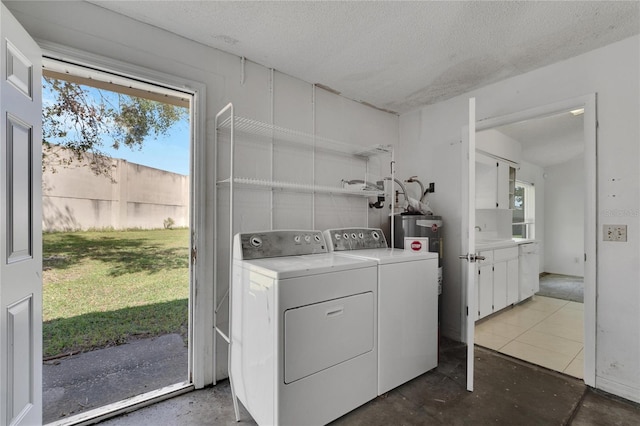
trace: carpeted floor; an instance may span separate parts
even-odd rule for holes
[[[540,277],[540,291],[536,294],[553,298],[572,301],[582,303],[584,303],[584,286],[583,277],[570,276],[557,274],[543,273]]]

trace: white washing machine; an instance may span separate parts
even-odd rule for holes
[[[438,360],[438,254],[431,252],[414,252],[407,250],[388,248],[384,235],[380,229],[360,228],[329,229],[324,233],[331,250],[344,256],[375,260],[378,266],[377,280],[378,294],[378,363],[377,374],[378,378],[377,393],[381,395],[406,382],[436,367]]]
[[[268,231],[235,235],[232,290],[230,379],[237,396],[259,425],[322,425],[333,420],[376,397],[377,339],[377,306],[376,263],[371,260],[336,255],[328,252],[322,233],[318,231]]]

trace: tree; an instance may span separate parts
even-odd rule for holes
[[[106,145],[118,150],[123,145],[133,149],[142,149],[146,138],[166,135],[172,125],[188,116],[188,110],[182,107],[118,93],[91,88],[67,81],[48,77],[43,77],[44,92],[52,95],[52,100],[43,104],[43,171],[49,170],[55,172],[58,166],[67,167],[74,163],[88,167],[97,175],[103,175],[113,180],[111,174],[113,163],[103,150]]]

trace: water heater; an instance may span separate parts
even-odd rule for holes
[[[443,224],[441,216],[425,215],[420,215],[403,213],[394,215],[394,247],[399,248],[404,248],[405,237],[413,238],[418,237],[424,237],[428,238],[428,251],[438,253],[438,291],[441,295],[443,278],[442,271],[443,245],[442,240],[442,230]]]

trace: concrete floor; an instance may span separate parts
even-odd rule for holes
[[[465,346],[454,342],[444,341],[441,350],[440,363],[437,368],[401,386],[334,421],[332,426],[419,425],[623,425],[640,425],[640,405],[600,393],[587,388],[582,381],[478,347],[475,351],[475,390],[472,394],[465,390]],[[188,425],[235,425],[235,421],[229,386],[227,380],[216,386],[188,393],[100,423],[109,426],[121,426],[151,424],[159,426]],[[256,424],[246,410],[241,409],[241,425]]]

